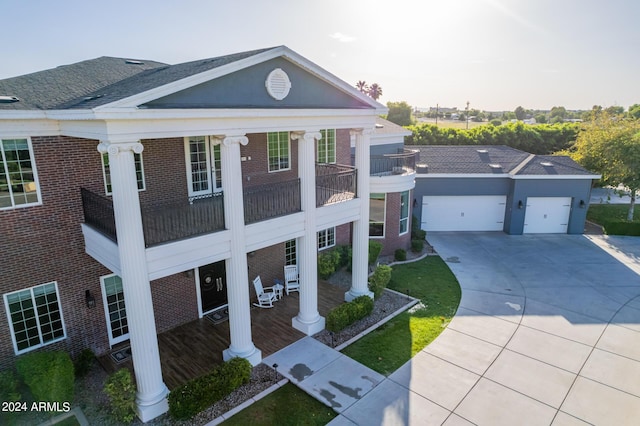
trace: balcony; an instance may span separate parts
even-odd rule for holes
[[[370,161],[370,176],[378,176],[401,175],[407,173],[411,173],[415,172],[417,151],[406,149],[401,149],[399,153],[394,154],[372,155]]]
[[[191,198],[188,203],[158,205],[141,208],[144,238],[146,247],[150,247],[169,242],[218,231],[225,229],[223,198],[222,193],[216,193],[212,196]],[[111,240],[117,243],[115,220],[112,200],[83,188],[81,192],[85,222]]]
[[[354,199],[357,194],[356,188],[357,176],[357,170],[349,166],[334,164],[316,163],[316,206],[319,207],[326,205],[337,203]]]
[[[294,180],[262,185],[254,186],[244,189],[243,193],[244,203],[245,223],[249,224],[294,213],[301,211],[300,187],[300,179],[294,179]]]

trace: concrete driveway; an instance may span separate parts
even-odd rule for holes
[[[443,421],[448,425],[575,425],[588,423],[600,425],[640,425],[640,254],[640,238],[625,237],[551,235],[512,236],[500,233],[430,233],[427,238],[456,275],[462,288],[461,304],[454,319],[438,338],[388,379],[412,395],[406,401],[421,399],[435,404],[435,411],[445,409],[434,423]],[[409,412],[399,416],[400,424],[425,424]],[[350,421],[362,424],[355,410]]]

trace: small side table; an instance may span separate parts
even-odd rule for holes
[[[275,279],[274,281],[275,283],[273,287],[272,287],[277,300],[280,300],[283,296],[284,285],[283,284],[281,280]]]

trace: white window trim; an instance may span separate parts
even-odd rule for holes
[[[23,289],[4,294],[5,309],[6,313],[15,354],[18,355],[26,353],[34,350],[66,339],[66,328],[61,303],[58,285],[56,281],[52,281]],[[31,297],[33,302],[33,307],[35,311],[35,317],[37,325],[39,337],[41,343],[22,350],[18,350],[13,323],[11,316],[8,300],[8,296],[15,293],[19,293],[24,291],[28,289],[31,293]],[[48,284],[54,284],[55,288],[61,323],[62,325],[63,336],[45,343],[42,342],[42,331],[33,293],[33,289]]]
[[[297,265],[297,257],[298,253],[297,248],[297,239],[293,239],[291,240],[285,241],[285,266],[287,263],[287,243],[289,243],[289,241],[293,241],[293,265]]]
[[[383,225],[383,234],[380,236],[373,236],[369,235],[369,238],[376,239],[384,239],[386,234],[387,227],[386,222],[386,216],[387,210],[386,206],[387,200],[387,193],[383,193],[384,197],[384,210],[383,221],[381,222],[373,222],[376,223],[382,223]],[[370,222],[371,224],[371,219]]]
[[[284,132],[276,131],[274,132],[268,132],[267,135],[267,163],[268,173],[274,173],[291,170],[292,159],[291,142],[291,137],[290,132],[286,132],[287,133],[288,155],[288,164],[287,168],[280,168],[276,170],[270,170],[269,151],[269,140],[268,133],[284,133]],[[279,159],[281,155],[279,151]]]
[[[211,163],[212,159],[211,146],[221,144],[217,137],[212,141],[210,136],[193,136],[196,137],[205,137],[205,144],[207,176],[208,189],[204,190],[196,191],[193,190],[193,181],[191,157],[190,144],[190,137],[184,137],[184,146],[186,170],[188,190],[188,196],[193,197],[207,195],[214,193],[222,192],[222,187],[219,188],[215,187],[216,183],[212,177],[211,171],[213,167]],[[215,172],[221,173],[220,169]]]
[[[112,195],[112,191],[108,191],[108,186],[107,175],[104,160],[108,154],[104,153],[106,154],[101,154],[101,159],[103,178],[105,193],[108,197]],[[138,154],[134,154],[134,166],[135,164],[135,155],[140,155],[140,166],[142,177],[142,188],[138,188],[138,192],[142,192],[146,190],[146,179],[144,171],[144,162],[142,153]],[[136,184],[138,182],[136,176]],[[136,172],[137,175],[137,169]],[[110,175],[109,178],[110,181]]]
[[[324,159],[320,159],[320,144],[325,144],[325,154],[328,153],[328,149],[326,149],[327,141],[326,137],[321,139],[317,141],[317,147],[316,152],[317,162],[325,164],[337,164],[337,133],[336,129],[322,129],[321,132],[324,131],[325,135],[331,130],[333,130],[333,145],[334,161],[330,162],[326,162],[326,154]]]
[[[406,231],[402,232],[399,232],[399,236],[406,235],[410,230],[410,206],[409,202],[410,198],[410,191],[407,190],[400,193],[400,208],[399,227],[399,231],[401,228],[401,224],[403,220],[402,215],[402,194],[406,193],[407,195],[407,218],[406,216],[407,227]],[[386,213],[386,207],[385,209],[385,215]]]
[[[111,347],[118,343],[129,340],[129,333],[124,334],[115,338],[113,336],[113,332],[111,328],[110,314],[108,308],[108,303],[105,284],[105,279],[118,275],[116,274],[108,274],[100,277],[101,289],[103,304],[104,311],[108,334],[109,343]],[[125,301],[125,313],[126,311],[126,299]]]
[[[320,231],[317,233],[318,245],[318,251],[322,251],[333,247],[336,245],[336,227],[331,227]],[[321,233],[326,233],[327,235],[329,230],[333,230],[333,242],[332,244],[328,244],[322,247],[320,245],[319,237]],[[327,241],[327,237],[325,237],[325,241]]]
[[[37,171],[36,162],[33,150],[32,142],[30,137],[1,137],[0,140],[8,140],[23,139],[27,140],[28,147],[32,165],[32,172],[34,177],[34,181],[36,186],[36,192],[38,201],[31,203],[16,205],[14,200],[11,194],[11,201],[13,205],[8,207],[1,207],[0,211],[9,210],[28,207],[38,206],[42,205],[42,197],[40,185]],[[6,160],[5,156],[4,149],[0,149],[0,155],[2,158],[4,164],[6,165]],[[0,171],[3,173],[8,173],[7,169]],[[12,193],[10,187],[9,189],[10,193]]]

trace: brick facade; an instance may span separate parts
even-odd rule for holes
[[[412,209],[411,207],[413,191],[410,191],[408,199],[410,204],[409,207],[409,221],[406,233],[400,235],[400,193],[387,193],[385,208],[386,210],[384,238],[377,238],[373,240],[383,243],[383,247],[381,255],[393,255],[396,249],[400,248],[408,250],[411,244],[411,231]]]

